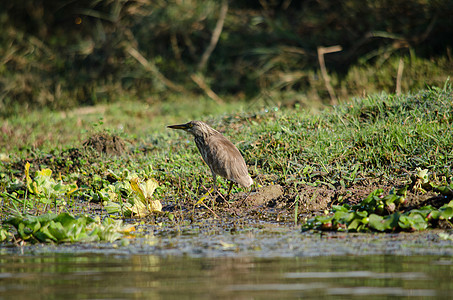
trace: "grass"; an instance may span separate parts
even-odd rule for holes
[[[377,178],[390,184],[410,179],[417,169],[428,169],[431,175],[449,185],[453,180],[452,160],[453,156],[453,89],[447,81],[443,87],[434,87],[412,94],[396,95],[378,94],[314,112],[296,106],[292,108],[260,106],[259,102],[250,107],[245,103],[232,101],[220,106],[207,99],[194,102],[188,99],[177,102],[178,98],[166,102],[151,104],[132,102],[125,102],[69,112],[41,111],[3,119],[2,158],[0,173],[0,193],[16,193],[14,197],[23,199],[28,195],[17,191],[25,190],[24,161],[31,161],[30,174],[45,167],[53,170],[53,176],[64,184],[77,183],[79,190],[70,196],[81,201],[99,201],[99,194],[116,181],[112,177],[126,179],[132,172],[141,179],[153,178],[160,182],[154,196],[165,204],[184,205],[196,202],[212,183],[208,168],[203,162],[191,137],[187,134],[165,129],[165,125],[196,119],[205,120],[232,140],[243,153],[251,174],[260,185],[278,183],[289,190],[299,184],[326,185],[333,189],[352,186],[365,178]],[[128,143],[128,151],[122,156],[109,156],[82,149],[83,140],[96,132],[106,132],[123,137]],[[2,219],[15,210],[9,204],[12,200],[3,195],[1,209]],[[225,180],[219,179],[223,189],[227,188]],[[243,189],[236,187],[233,193]]]

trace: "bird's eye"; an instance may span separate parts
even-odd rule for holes
[[[189,123],[188,127],[191,128],[193,127],[193,124],[191,123]]]

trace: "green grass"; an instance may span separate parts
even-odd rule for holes
[[[165,102],[151,104],[122,102],[109,106],[93,107],[91,112],[62,112],[42,111],[16,116],[3,120],[2,159],[0,166],[0,192],[10,192],[24,183],[23,165],[19,163],[25,159],[31,160],[33,171],[48,167],[66,183],[77,182],[80,189],[74,197],[83,201],[96,201],[96,194],[112,182],[110,173],[121,174],[125,170],[135,173],[142,178],[155,178],[160,185],[156,192],[157,197],[166,203],[193,203],[212,185],[210,173],[203,162],[191,137],[187,134],[166,129],[166,125],[197,119],[204,120],[222,132],[234,142],[242,152],[252,174],[260,184],[278,183],[286,187],[294,183],[323,183],[332,187],[349,186],[364,178],[381,178],[390,182],[399,179],[407,179],[417,168],[426,169],[445,182],[451,182],[453,174],[451,163],[453,156],[453,90],[448,81],[444,87],[435,87],[415,93],[398,96],[385,94],[371,96],[314,112],[298,107],[290,108],[264,107],[258,102],[251,106],[241,102],[231,102],[220,106],[207,99],[198,100],[178,98]],[[114,157],[83,151],[82,142],[93,132],[106,131],[119,135],[128,141],[129,152],[121,156]],[[82,154],[72,159],[67,153],[70,148],[80,148]],[[5,207],[7,198],[3,198],[2,213],[10,213]],[[218,180],[226,190],[226,182],[222,179]],[[234,193],[243,189],[235,188]]]

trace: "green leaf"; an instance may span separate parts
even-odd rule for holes
[[[50,233],[49,228],[50,223],[41,228],[40,231],[36,232],[34,235],[34,236],[38,241],[43,242],[57,242],[58,240],[57,238]]]
[[[408,215],[401,215],[399,219],[398,225],[402,228],[404,229],[413,231],[418,230],[423,230],[427,228],[428,224],[424,217],[421,214],[417,213],[412,213]]]
[[[400,217],[400,213],[394,213],[390,215],[385,217],[374,214],[369,215],[369,226],[374,229],[380,231],[395,230],[398,226],[398,221]]]
[[[51,221],[49,224],[48,229],[50,234],[56,238],[56,241],[61,242],[66,241],[68,237],[69,225],[69,223],[67,227],[63,226],[63,224],[59,222]]]
[[[61,213],[57,216],[53,218],[54,221],[60,223],[61,223],[62,226],[69,228],[69,226],[70,226],[76,222],[76,218],[68,213],[66,212],[62,212],[64,213]],[[80,217],[79,219],[81,219]]]
[[[338,223],[346,223],[346,224],[352,221],[354,217],[355,213],[354,212],[344,211],[335,211],[333,219]]]
[[[369,226],[374,229],[379,231],[383,231],[387,229],[384,223],[384,217],[374,214],[370,214],[369,219]]]
[[[360,219],[353,219],[351,223],[349,224],[347,228],[348,230],[352,230],[357,231],[358,227],[362,224]]]
[[[453,217],[453,208],[450,206],[444,206],[439,209],[440,214],[439,218],[443,218],[447,220]]]

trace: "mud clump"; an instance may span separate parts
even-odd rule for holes
[[[126,145],[123,139],[117,136],[104,133],[99,133],[90,137],[88,140],[83,143],[84,148],[90,148],[100,153],[104,153],[108,155],[119,156],[124,153],[126,149]]]
[[[270,202],[277,199],[278,198],[283,195],[284,191],[282,186],[278,185],[271,185],[267,186],[261,187],[256,190],[256,192],[249,194],[251,195],[247,198],[247,202],[251,205],[257,206],[264,205],[269,205]]]

